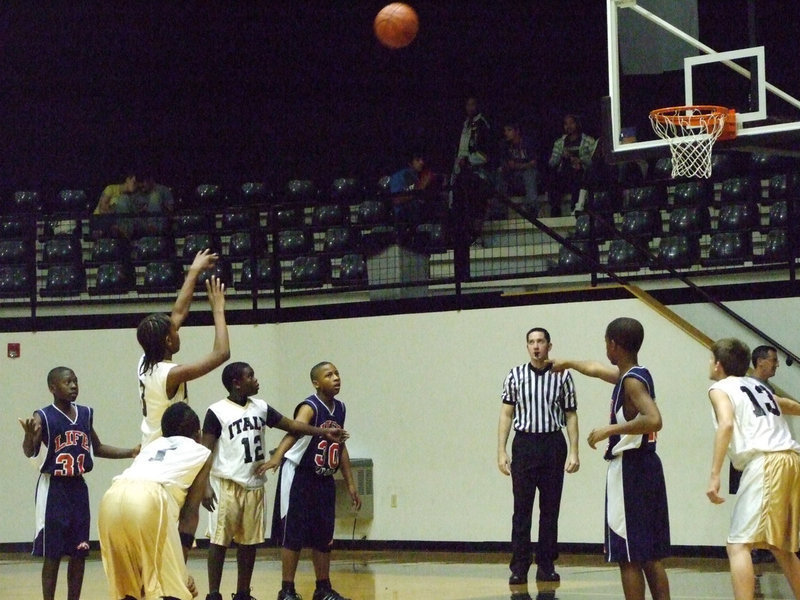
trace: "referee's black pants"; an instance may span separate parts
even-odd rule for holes
[[[535,563],[546,570],[552,570],[553,564],[558,557],[557,541],[559,512],[564,478],[564,470],[567,454],[567,444],[562,431],[548,433],[532,433],[516,432],[512,445],[511,471],[514,501],[514,510],[512,522],[512,555],[510,566],[512,574],[526,575],[532,562],[531,541],[532,513],[536,492],[539,491],[539,524]]]

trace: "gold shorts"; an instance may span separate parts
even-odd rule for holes
[[[209,513],[208,532],[210,543],[227,547],[234,541],[243,545],[254,545],[263,543],[265,538],[264,509],[264,488],[248,489],[230,480],[211,476],[210,480],[217,499],[215,510]]]

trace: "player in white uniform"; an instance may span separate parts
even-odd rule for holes
[[[250,587],[257,546],[265,540],[264,512],[265,456],[263,449],[265,428],[279,428],[296,436],[319,435],[331,442],[340,442],[348,437],[343,429],[323,429],[284,417],[262,400],[251,396],[258,393],[259,385],[252,368],[244,361],[227,364],[222,373],[222,383],[230,395],[209,407],[204,420],[202,443],[214,453],[210,481],[203,504],[209,511],[209,533],[210,543],[207,561],[209,585],[207,600],[222,600],[219,590],[226,552],[232,541],[237,541],[237,590],[233,600],[251,600]]]
[[[793,439],[783,414],[800,414],[800,404],[773,395],[763,383],[745,376],[749,366],[750,352],[747,346],[739,340],[728,338],[713,343],[709,377],[715,381],[708,393],[712,405],[715,430],[711,475],[706,494],[712,503],[719,504],[725,501],[719,494],[721,469],[726,452],[735,468],[743,471],[737,499],[733,509],[727,544],[735,600],[753,599],[756,590],[751,554],[752,547],[769,549],[781,567],[796,598],[800,598],[800,559],[796,556],[800,523],[800,445]]]
[[[162,598],[192,599],[197,593],[193,580],[187,573],[185,563],[188,552],[192,545],[199,517],[199,508],[206,488],[211,465],[210,451],[198,442],[200,436],[199,417],[186,403],[178,403],[167,408],[162,419],[163,436],[144,447],[132,465],[116,478],[101,500],[99,516],[99,529],[102,560],[109,582],[111,600],[142,598],[148,600]]]
[[[144,351],[137,368],[142,413],[143,419],[141,425],[142,447],[161,436],[160,425],[161,415],[168,406],[179,401],[188,402],[186,382],[198,378],[224,363],[231,356],[224,310],[224,284],[217,278],[211,275],[205,282],[214,320],[215,336],[212,351],[200,360],[186,364],[172,363],[172,356],[180,350],[179,329],[187,316],[198,277],[205,269],[213,268],[218,256],[205,250],[197,254],[187,273],[185,281],[179,292],[171,314],[155,313],[144,318],[137,327],[137,338]]]

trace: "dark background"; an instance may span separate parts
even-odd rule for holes
[[[385,1],[244,1],[172,2],[166,1],[88,2],[29,0],[0,6],[0,148],[0,185],[5,191],[24,188],[53,189],[82,187],[94,194],[132,168],[151,170],[159,181],[177,187],[208,183],[234,185],[247,181],[264,181],[278,189],[290,178],[311,178],[324,188],[336,176],[358,176],[368,181],[402,167],[407,150],[422,147],[435,170],[449,171],[457,143],[466,94],[478,95],[498,137],[504,120],[519,120],[545,156],[559,132],[564,112],[582,114],[587,132],[597,135],[600,127],[600,97],[607,94],[605,2],[601,0],[533,1],[416,0],[411,2],[420,17],[420,32],[410,47],[391,52],[374,39],[371,22]],[[745,0],[699,0],[701,37],[709,33],[709,19],[719,32],[719,50],[747,45]],[[759,16],[781,29],[775,38],[799,36],[796,3],[762,1]],[[725,11],[727,27],[719,28],[720,9]]]

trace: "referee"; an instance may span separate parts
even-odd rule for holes
[[[537,489],[539,493],[539,527],[535,561],[537,565],[536,580],[558,582],[560,577],[553,567],[558,556],[557,541],[558,519],[565,471],[571,474],[579,470],[577,405],[573,380],[569,372],[555,373],[550,371],[548,356],[552,347],[549,331],[536,326],[527,332],[526,339],[530,361],[513,368],[503,383],[502,406],[498,428],[497,462],[500,470],[504,475],[511,475],[514,499],[514,511],[512,523],[512,553],[509,584],[513,585],[527,583],[527,574],[532,561],[531,552],[531,530],[533,505]],[[512,448],[513,462],[509,460],[506,447],[512,424],[515,432]],[[565,426],[569,440],[569,449],[561,431]]]

